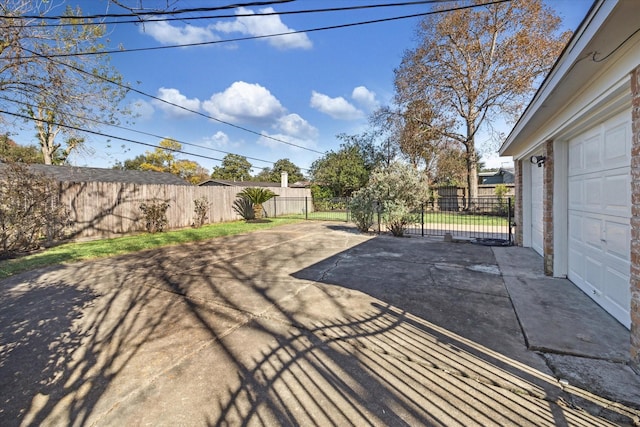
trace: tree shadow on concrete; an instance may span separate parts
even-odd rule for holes
[[[391,242],[330,230],[318,224],[307,228],[297,225],[250,235],[230,237],[69,266],[13,278],[0,283],[0,291],[17,293],[10,307],[18,308],[39,301],[61,305],[68,316],[24,346],[41,349],[42,360],[20,359],[17,352],[3,352],[3,363],[18,368],[25,363],[41,368],[14,389],[2,390],[2,401],[11,403],[8,411],[0,415],[1,425],[147,423],[230,425],[357,425],[444,424],[455,422],[466,424],[529,423],[587,425],[595,420],[587,414],[557,405],[558,385],[548,376],[498,351],[455,332],[428,315],[430,310],[419,310],[418,294],[411,292],[394,296],[394,291],[374,282],[371,263],[392,268],[398,244],[415,245],[410,238]],[[51,317],[39,307],[27,315],[31,326],[9,337],[12,315],[0,317],[3,337],[7,336],[9,348],[44,318]],[[399,283],[409,283],[427,274],[418,268],[421,255],[412,247],[402,249],[413,264],[413,273],[396,278]],[[444,270],[461,277],[454,287],[464,291],[467,269]],[[453,246],[449,255],[431,260],[431,265],[463,253]],[[55,291],[47,301],[39,297],[52,285]],[[481,293],[501,295],[489,284]],[[491,262],[490,256],[481,252],[476,260]],[[424,303],[430,294],[423,290],[420,297]],[[8,312],[3,298],[0,313]],[[55,365],[55,374],[43,368]],[[439,277],[436,270],[426,277]]]

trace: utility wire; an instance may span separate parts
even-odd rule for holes
[[[481,4],[471,5],[414,14],[394,17],[363,21],[352,23],[313,28],[304,30],[299,30],[282,33],[277,33],[266,35],[251,36],[220,40],[172,45],[125,49],[117,49],[89,52],[68,53],[45,55],[49,58],[97,55],[107,54],[139,52],[180,48],[210,45],[259,39],[297,34],[339,29],[372,24],[414,18],[443,13],[480,7],[513,1],[511,0],[495,0],[490,2]],[[29,59],[34,56],[27,56],[24,59]],[[33,55],[39,54],[29,51]]]
[[[78,131],[108,138],[155,148],[161,148],[168,151],[194,156],[210,160],[218,161],[222,162],[222,159],[212,157],[204,155],[170,148],[160,147],[157,145],[153,144],[107,134],[100,132],[87,129],[83,129],[75,126],[67,125],[55,122],[50,122],[40,119],[30,117],[25,115],[2,110],[0,110],[0,114],[4,114],[27,120],[29,120],[48,123],[57,126]],[[265,169],[263,168],[257,167],[260,169]]]
[[[212,7],[177,9],[168,11],[160,10],[155,11],[151,10],[146,11],[122,13],[121,14],[115,13],[97,14],[82,16],[81,18],[91,19],[114,18],[140,16],[152,16],[177,15],[185,13],[210,12],[220,10],[228,10],[243,7],[257,7],[294,2],[297,0],[272,0],[270,1],[240,3],[222,6]],[[0,15],[0,18],[16,18],[33,19],[54,20],[74,18],[72,16],[60,15],[56,16],[38,15],[23,15],[19,16],[5,15]]]
[[[213,15],[205,15],[185,17],[159,18],[144,18],[144,15],[134,20],[124,20],[92,22],[67,23],[45,24],[31,24],[27,26],[51,27],[101,25],[162,22],[181,21],[246,17],[261,17],[279,15],[292,15],[314,13],[337,12],[378,8],[399,7],[414,6],[427,4],[444,3],[451,2],[455,0],[419,0],[406,2],[354,6],[317,9],[310,9],[290,11],[249,13],[221,14]],[[0,19],[4,18],[9,19],[37,19],[34,17],[0,15]],[[61,19],[59,20],[74,18],[67,16],[58,16],[56,17],[42,17],[48,19]],[[23,26],[17,25],[7,25],[0,28],[18,28]],[[88,16],[80,16],[76,18],[95,19]],[[134,13],[129,16],[139,16]]]
[[[114,81],[100,75],[95,75],[80,68],[73,65],[58,61],[49,56],[40,54],[25,48],[23,49],[36,57],[42,58],[53,62],[59,65],[65,66],[79,72],[115,85],[127,90],[155,100],[174,107],[215,121],[240,130],[271,140],[315,153],[324,155],[325,152],[316,150],[286,141],[228,122],[209,115],[171,102],[131,87],[122,83]]]
[[[206,150],[218,152],[225,154],[229,154],[241,156],[251,160],[258,161],[265,163],[275,164],[275,162],[258,158],[247,156],[240,154],[217,149],[200,145],[199,144],[191,143],[173,138],[169,138],[183,145],[191,146]],[[166,137],[155,134],[134,129],[123,126],[83,117],[82,119],[87,120],[100,125],[104,125],[142,135],[154,137],[154,138],[165,139]],[[0,95],[0,100],[4,100],[29,107],[35,107],[35,105],[25,102],[1,96]],[[81,118],[79,115],[68,114],[72,117]],[[309,170],[305,168],[301,168],[299,169]]]

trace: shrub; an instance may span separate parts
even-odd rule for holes
[[[248,198],[242,196],[238,196],[238,198],[234,201],[233,206],[234,211],[239,215],[245,220],[247,221],[255,219],[255,215],[254,211],[253,204]]]
[[[412,212],[429,199],[429,189],[426,176],[409,165],[397,162],[393,162],[388,166],[373,171],[366,187],[375,200],[379,200],[384,222],[394,236],[403,236],[406,225],[413,220]]]
[[[165,201],[155,201],[148,203],[144,203],[139,206],[142,211],[144,216],[146,230],[151,233],[159,232],[163,232],[168,223],[168,221],[166,213],[170,205]]]
[[[364,187],[353,194],[349,202],[349,206],[352,220],[361,232],[368,232],[374,223],[375,207],[375,201],[369,188]]]
[[[51,180],[42,174],[34,173],[25,164],[10,164],[5,168],[4,179],[0,184],[0,254],[6,256],[14,253],[23,252],[36,249],[42,246],[47,246],[65,238],[65,232],[69,224],[69,213],[66,207],[60,203],[58,187]]]
[[[203,226],[208,218],[208,212],[210,206],[207,197],[201,197],[201,198],[194,200],[194,222],[193,226],[196,228]]]

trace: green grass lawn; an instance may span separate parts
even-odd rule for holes
[[[430,212],[426,211],[424,215],[424,220],[425,224],[444,224],[494,226],[507,226],[508,222],[507,218],[498,216],[488,215],[477,215],[461,213],[439,212]],[[317,211],[308,213],[308,219],[313,220],[321,220],[342,221],[346,222],[350,217],[346,211]],[[414,222],[420,224],[421,222],[421,213],[414,213]],[[297,214],[295,215],[287,215],[288,218],[306,219],[304,214]]]
[[[106,257],[160,247],[205,240],[223,236],[233,235],[271,228],[281,225],[298,222],[296,219],[273,218],[268,221],[251,223],[241,221],[213,224],[194,229],[187,229],[151,234],[147,233],[131,236],[86,242],[64,244],[22,257],[0,261],[0,279],[31,269],[62,263]]]

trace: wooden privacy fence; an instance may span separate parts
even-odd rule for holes
[[[208,201],[209,206],[207,223],[230,221],[240,219],[239,215],[233,210],[233,203],[244,187],[203,186],[142,184],[102,182],[87,182],[77,183],[63,182],[59,184],[61,202],[69,209],[71,238],[81,240],[114,237],[125,234],[145,231],[145,221],[140,207],[141,203],[166,202],[170,205],[167,211],[168,229],[177,229],[191,226],[195,219],[194,205],[195,200],[203,198]],[[271,190],[282,197],[311,197],[309,189],[273,187]],[[283,205],[278,210],[287,208]]]

